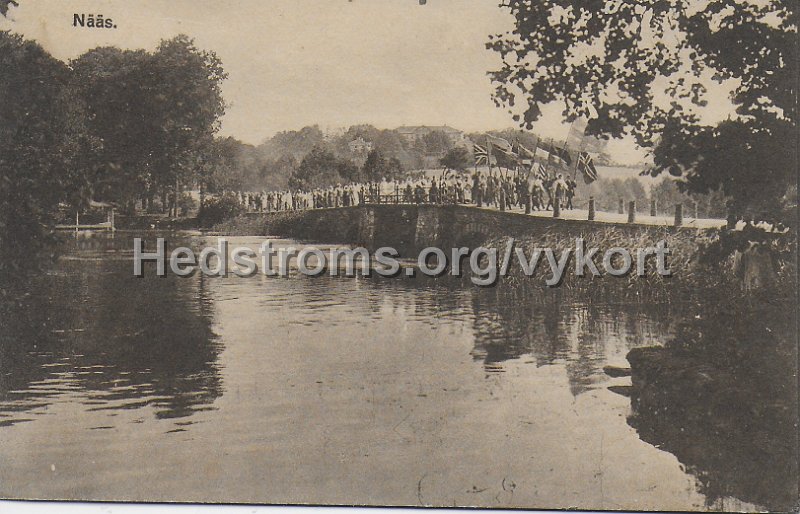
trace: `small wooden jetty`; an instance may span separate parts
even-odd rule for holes
[[[111,204],[103,202],[90,201],[89,208],[96,210],[104,210],[106,213],[106,221],[97,223],[87,223],[81,224],[80,219],[80,213],[76,211],[74,224],[57,224],[55,227],[56,230],[73,230],[76,232],[84,230],[100,230],[112,232],[116,232],[115,223],[115,207]]]

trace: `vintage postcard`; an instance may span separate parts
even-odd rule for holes
[[[795,0],[0,0],[0,499],[660,511],[796,512],[798,508],[797,166],[798,4]]]

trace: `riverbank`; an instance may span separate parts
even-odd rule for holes
[[[727,497],[736,497],[776,512],[789,512],[798,505],[798,403],[797,372],[798,350],[795,331],[797,322],[797,298],[761,294],[746,303],[721,299],[680,322],[675,337],[662,347],[635,348],[626,355],[631,367],[631,413],[627,420],[644,441],[670,452],[698,477],[701,489],[710,502]]]

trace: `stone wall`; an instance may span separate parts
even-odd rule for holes
[[[270,234],[323,243],[340,243],[364,246],[371,250],[384,246],[394,247],[403,255],[411,255],[422,248],[430,246],[446,247],[459,246],[475,247],[494,237],[508,236],[517,238],[555,231],[577,236],[590,231],[610,227],[632,233],[689,230],[675,227],[657,227],[640,224],[612,224],[593,221],[558,219],[463,206],[407,205],[369,205],[365,206],[320,209],[290,213],[270,213],[265,215]]]

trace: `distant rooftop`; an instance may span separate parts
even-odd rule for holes
[[[426,126],[401,126],[396,129],[398,133],[403,133],[430,132],[439,131],[447,133],[461,133],[462,131],[446,125],[440,126]]]

